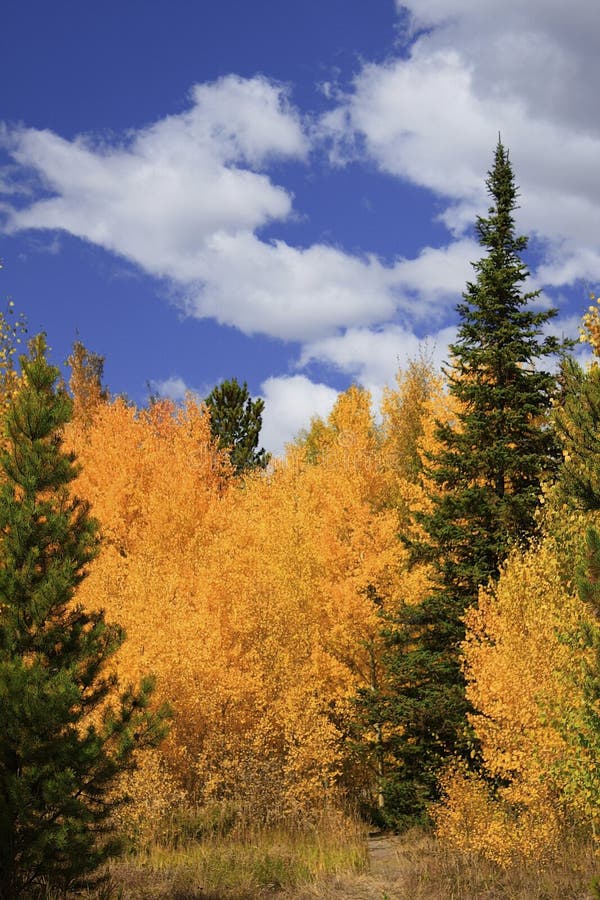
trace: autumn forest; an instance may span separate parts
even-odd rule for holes
[[[426,356],[401,362],[395,383],[385,391],[380,410],[358,384],[341,393],[329,418],[310,422],[280,458],[268,459],[252,431],[253,453],[240,457],[216,429],[220,394],[208,403],[192,394],[181,404],[154,398],[142,409],[104,386],[101,356],[76,343],[65,385],[48,362],[44,338],[35,338],[21,366],[16,363],[25,325],[10,308],[0,322],[4,440],[0,510],[0,841],[0,898],[46,896],[43,890],[93,890],[92,880],[110,858],[198,842],[267,833],[336,831],[348,853],[343,861],[296,871],[272,863],[266,878],[239,886],[201,876],[214,893],[126,887],[121,896],[241,897],[317,883],[313,896],[479,896],[474,887],[404,892],[391,882],[360,895],[326,880],[368,872],[364,837],[368,829],[435,842],[436,851],[493,871],[499,896],[562,896],[564,880],[536,894],[503,881],[516,871],[569,871],[569,896],[583,896],[593,883],[600,816],[600,308],[593,300],[582,320],[579,346],[552,336],[552,311],[527,292],[526,239],[516,235],[517,190],[508,152],[498,143],[488,181],[490,212],[475,224],[483,254],[458,308],[460,327],[443,373]],[[38,480],[22,473],[40,447],[72,468]],[[25,513],[46,529],[18,560]],[[71,697],[59,708],[49,704],[45,677],[61,668],[67,673],[51,690]],[[57,589],[49,559],[61,557],[71,568]],[[74,748],[72,765],[60,741],[67,733]],[[33,695],[45,697],[46,713],[34,713]],[[31,409],[50,425],[35,433]],[[74,776],[57,786],[58,773],[73,768]],[[225,868],[242,870],[233,856]]]

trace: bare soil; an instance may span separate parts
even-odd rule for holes
[[[407,900],[411,896],[403,874],[402,851],[402,837],[383,833],[376,833],[369,836],[368,847],[370,870],[369,874],[335,879],[298,890],[290,894],[290,900],[315,900],[320,897],[324,900],[387,900]]]

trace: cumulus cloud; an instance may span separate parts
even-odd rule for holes
[[[179,376],[174,375],[164,379],[160,380],[151,380],[150,385],[151,389],[161,398],[170,399],[176,402],[181,402],[191,390],[183,379]]]
[[[399,312],[410,320],[440,316],[440,306],[459,292],[477,248],[469,241],[458,241],[445,248],[426,248],[413,260],[400,259],[386,266],[374,255],[357,256],[321,243],[299,249],[281,240],[263,241],[257,233],[266,223],[285,220],[292,211],[292,196],[262,170],[275,157],[305,158],[308,146],[302,123],[282,87],[263,78],[244,79],[232,76],[193,88],[191,109],[130,134],[123,143],[107,145],[82,137],[70,142],[48,131],[21,129],[4,133],[3,142],[22,171],[35,171],[45,195],[8,208],[6,230],[41,229],[66,231],[123,256],[150,273],[169,280],[187,313],[198,318],[208,317],[251,334],[260,333],[287,340],[305,341],[335,334],[344,328],[366,326],[391,320]]]
[[[69,142],[50,132],[22,128],[5,135],[4,143],[19,165],[36,172],[49,196],[10,212],[7,223],[9,231],[30,228],[62,229],[123,255],[154,274],[182,279],[200,275],[193,261],[213,234],[258,228],[273,220],[285,218],[291,211],[291,195],[255,169],[277,156],[303,157],[308,147],[297,115],[290,108],[283,89],[260,78],[245,80],[230,76],[210,85],[197,86],[192,93],[193,105],[187,112],[166,118],[129,136],[128,142],[120,146],[98,144],[84,137]]]
[[[230,234],[220,232],[213,235],[195,262],[202,271],[202,283],[192,282],[186,293],[185,306],[187,312],[200,318],[210,317],[222,324],[235,326],[247,334],[260,333],[283,339],[302,340],[333,331],[345,323],[364,323],[385,320],[394,312],[396,305],[392,273],[373,257],[360,259],[324,245],[313,245],[305,249],[298,249],[282,241],[266,243],[247,231]]]
[[[298,250],[282,242],[264,243],[255,232],[269,222],[285,220],[292,210],[292,196],[261,170],[276,157],[305,158],[308,146],[299,116],[291,106],[282,87],[263,78],[243,79],[230,75],[213,84],[195,86],[190,109],[129,135],[122,145],[103,145],[84,137],[69,142],[48,131],[21,129],[4,133],[3,142],[22,171],[35,171],[46,196],[20,205],[6,206],[6,230],[61,229],[121,255],[150,273],[173,281],[190,314],[236,326],[248,333],[261,332],[284,338],[299,338],[329,330],[347,315],[349,323],[386,318],[395,307],[386,271],[375,259],[356,259],[325,245]]]
[[[598,9],[595,0],[574,0],[568,5],[558,0],[457,0],[405,0],[399,7],[408,7],[412,13],[414,29],[429,28],[422,40],[426,53],[439,48],[457,47],[473,69],[476,89],[481,96],[518,95],[533,115],[570,124],[585,131],[593,126],[589,117],[597,102],[596,86],[600,75],[600,63],[597,52]]]
[[[524,200],[518,227],[547,241],[551,254],[561,253],[564,277],[585,277],[576,248],[595,248],[600,230],[600,182],[597,177],[597,163],[600,153],[600,113],[596,87],[600,74],[600,63],[595,40],[598,13],[596,0],[575,0],[570,6],[551,0],[407,0],[398,6],[411,11],[413,34],[418,35],[407,56],[364,66],[343,101],[322,119],[322,131],[333,141],[333,155],[339,162],[362,147],[382,170],[428,188],[448,201],[440,218],[458,236],[487,205],[482,175],[490,166],[491,150],[499,132],[511,151]],[[592,271],[597,278],[600,272],[595,264]],[[589,262],[588,249],[582,255]]]
[[[350,376],[371,392],[377,406],[384,386],[392,384],[398,368],[406,366],[408,361],[417,358],[423,352],[438,369],[448,359],[447,347],[456,337],[455,326],[446,327],[428,335],[426,339],[420,339],[413,332],[398,325],[391,324],[379,329],[348,329],[345,334],[307,343],[302,350],[299,365],[305,366],[315,361],[329,366]]]
[[[385,322],[398,313],[412,321],[438,319],[444,312],[447,301],[460,293],[470,272],[470,261],[478,256],[476,245],[467,239],[441,248],[426,247],[415,259],[400,259],[392,266],[385,266],[374,256],[358,258],[326,245],[316,244],[302,250],[282,242],[264,243],[251,233],[231,235],[220,233],[213,236],[203,257],[204,284],[202,288],[192,288],[186,296],[185,307],[190,314],[200,317],[211,317],[223,324],[233,325],[249,334],[260,332],[279,338],[304,341],[337,333],[341,328]]]
[[[519,217],[521,226],[549,239],[588,238],[600,224],[600,188],[595,173],[600,146],[600,134],[573,131],[561,121],[533,120],[521,97],[506,95],[478,96],[473,67],[454,49],[426,52],[422,43],[407,60],[395,60],[383,65],[367,65],[355,81],[355,89],[344,105],[324,117],[324,127],[335,140],[346,141],[351,128],[365,137],[367,150],[382,170],[430,189],[450,201],[442,217],[448,226],[460,233],[486,205],[483,174],[490,167],[492,150],[499,131],[510,148],[515,163],[522,193],[527,198]]]
[[[262,385],[262,391],[265,401],[265,409],[263,415],[263,428],[261,434],[261,443],[272,453],[279,455],[283,452],[286,443],[292,440],[302,428],[307,427],[314,416],[327,417],[333,408],[338,392],[325,384],[313,382],[304,375],[293,375],[267,378]]]
[[[600,279],[600,247],[582,247],[571,249],[558,247],[536,271],[536,283],[548,286],[562,286],[572,284],[575,280],[580,279],[591,283],[595,290]]]

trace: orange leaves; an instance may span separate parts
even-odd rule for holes
[[[437,815],[440,834],[458,848],[480,851],[505,865],[523,856],[541,857],[559,848],[565,810],[572,804],[564,774],[574,763],[575,748],[567,742],[561,723],[583,702],[572,674],[583,661],[568,638],[580,627],[584,610],[579,600],[565,585],[553,542],[547,539],[524,554],[514,554],[506,564],[495,587],[480,592],[479,607],[470,609],[466,615],[467,638],[463,647],[468,696],[476,711],[470,721],[481,744],[485,770],[494,782],[500,785],[493,800],[483,780],[457,770],[445,778],[446,802]]]
[[[396,458],[382,452],[382,433],[373,420],[369,394],[356,387],[341,395],[327,423],[315,424],[304,444],[291,447],[286,458],[241,480],[234,477],[226,457],[214,447],[204,410],[190,400],[182,410],[164,401],[141,412],[121,401],[96,403],[92,417],[79,416],[69,427],[67,439],[83,466],[75,491],[91,500],[105,538],[102,553],[80,594],[82,602],[103,607],[126,628],[128,637],[117,662],[125,681],[150,670],[157,674],[159,695],[171,702],[175,715],[171,737],[163,752],[171,771],[191,790],[206,798],[228,798],[259,810],[263,816],[306,814],[340,791],[340,773],[348,765],[344,737],[351,725],[351,699],[358,686],[370,686],[380,677],[381,627],[378,609],[420,592],[423,574],[407,573],[392,495],[400,479]]]
[[[190,669],[197,642],[204,647],[205,624],[198,586],[198,571],[204,545],[212,529],[206,522],[227,485],[230,471],[225,455],[213,446],[207,421],[201,409],[191,401],[181,410],[166,402],[139,413],[121,400],[98,407],[91,423],[73,422],[66,437],[70,446],[77,454],[83,468],[73,490],[92,501],[93,510],[102,523],[104,548],[81,592],[82,602],[106,608],[109,617],[123,623],[128,636],[118,659],[125,682],[143,672],[156,671],[161,696],[177,703],[194,691],[195,668]]]
[[[580,330],[580,338],[582,342],[589,343],[596,358],[600,356],[600,308],[598,305],[599,301],[595,294],[591,294],[590,299],[595,301],[595,305],[590,305],[582,320],[582,327]]]
[[[81,342],[76,341],[71,355],[66,362],[71,368],[71,376],[69,385],[73,399],[73,417],[81,425],[88,425],[100,404],[106,402],[108,398],[108,393],[102,386],[104,358],[94,353],[89,352]]]
[[[68,439],[83,467],[77,486],[79,491],[92,501],[95,513],[101,521],[105,538],[123,557],[132,552],[139,541],[147,542],[152,535],[167,557],[193,536],[209,507],[213,496],[218,495],[230,472],[225,455],[214,449],[207,420],[199,407],[191,401],[181,411],[168,401],[161,401],[142,413],[118,399],[112,403],[101,406],[96,413],[93,428],[88,435],[76,421],[69,428]]]
[[[24,315],[20,313],[14,320],[14,302],[9,300],[7,306],[7,313],[0,312],[0,409],[5,411],[10,400],[19,388],[21,377],[15,366],[15,358],[18,347],[27,331]]]

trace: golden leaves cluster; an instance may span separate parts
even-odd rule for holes
[[[589,297],[593,301],[584,315],[582,321],[582,326],[580,330],[580,341],[587,343],[591,346],[593,353],[596,358],[600,357],[600,309],[599,305],[600,301],[593,292]]]
[[[553,541],[548,538],[524,553],[516,552],[506,563],[497,584],[480,592],[479,605],[466,613],[467,637],[463,648],[468,697],[476,711],[470,721],[480,743],[486,780],[455,766],[444,777],[445,802],[437,811],[438,832],[455,847],[466,851],[477,850],[505,866],[525,857],[539,859],[559,851],[565,825],[570,816],[577,791],[569,798],[564,777],[567,760],[576,758],[577,750],[568,740],[561,723],[583,699],[572,672],[582,661],[568,636],[578,633],[585,611],[575,592],[566,585]]]
[[[159,698],[169,700],[174,710],[173,728],[159,763],[190,793],[203,800],[230,800],[267,820],[275,816],[304,816],[339,797],[351,762],[347,742],[354,714],[351,700],[358,686],[373,684],[381,675],[381,609],[424,590],[424,577],[407,571],[404,551],[398,540],[399,514],[395,498],[410,487],[413,503],[419,502],[417,475],[409,470],[408,449],[392,445],[394,432],[384,413],[384,426],[375,425],[369,393],[355,387],[341,395],[327,422],[315,423],[307,437],[290,446],[284,459],[243,478],[234,476],[227,455],[214,445],[204,408],[190,397],[182,408],[162,400],[141,411],[122,400],[98,396],[84,380],[79,394],[94,401],[79,406],[66,438],[83,467],[74,491],[89,500],[102,526],[103,549],[81,589],[81,602],[106,609],[108,618],[122,623],[129,635],[116,661],[124,682],[150,671],[157,673]],[[156,785],[156,760],[144,777],[149,791]],[[414,407],[405,408],[414,431]],[[388,410],[401,401],[387,396]],[[416,429],[411,452],[422,437]],[[397,389],[410,394],[412,382]]]

